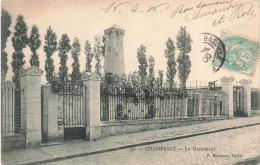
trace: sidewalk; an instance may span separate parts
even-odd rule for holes
[[[106,152],[133,147],[172,140],[184,138],[221,131],[247,126],[255,124],[259,124],[259,116],[254,116],[252,117],[231,119],[227,120],[222,120],[199,124],[165,129],[142,132],[122,135],[109,137],[102,139],[94,141],[85,141],[81,140],[73,141],[66,141],[64,144],[60,145],[47,146],[39,148],[29,149],[24,149],[2,153],[2,164],[35,164],[46,163],[55,161],[84,156]]]

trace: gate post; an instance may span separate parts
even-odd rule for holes
[[[58,117],[59,119],[59,106],[58,91],[56,94],[52,88],[51,84],[47,84],[42,86],[42,130],[42,134],[43,142],[56,141],[62,141],[64,136],[63,127],[63,125],[60,125],[59,122]]]
[[[26,148],[28,148],[37,147],[41,145],[41,76],[43,73],[43,71],[37,67],[33,66],[29,67],[22,67],[20,71],[21,87],[21,133],[25,133],[26,141]]]
[[[224,103],[224,109],[226,116],[227,114],[229,118],[232,118],[233,116],[234,111],[233,108],[233,84],[234,78],[231,76],[230,78],[224,77],[220,79],[221,83],[222,91],[225,93],[224,98],[225,102]]]
[[[100,112],[100,85],[101,77],[98,73],[84,72],[82,76],[83,85],[85,85],[87,89],[85,93],[85,99],[84,99],[86,107],[85,111],[86,119],[86,140],[93,140],[101,138],[101,131]]]
[[[243,93],[244,111],[245,115],[249,117],[250,115],[251,117],[251,82],[250,78],[249,80],[242,79],[242,80],[238,82],[243,86],[244,91]]]

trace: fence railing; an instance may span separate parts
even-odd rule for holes
[[[183,108],[183,97],[181,97],[176,94],[166,94],[160,96],[155,93],[151,93],[145,95],[143,89],[139,87],[128,89],[122,88],[117,91],[117,88],[113,87],[109,89],[114,88],[114,93],[107,92],[103,90],[101,93],[101,121],[114,120],[126,120],[145,119],[149,119],[157,117],[161,118],[166,117],[176,117],[183,116],[181,112]]]
[[[122,120],[150,119],[155,118],[177,118],[186,116],[190,117],[201,116],[219,116],[223,114],[223,93],[219,87],[204,88],[196,89],[190,89],[183,91],[179,89],[172,89],[172,90],[161,88],[148,88],[144,86],[127,86],[123,84],[101,84],[101,106],[100,104],[101,112],[101,121]],[[187,99],[187,114],[184,110],[185,99]],[[197,95],[198,93],[202,94],[200,103]]]
[[[21,92],[20,90],[15,88],[14,83],[13,83],[10,81],[6,81],[1,83],[1,130],[2,134],[13,133],[20,133],[21,127]]]
[[[182,117],[186,115],[183,113],[184,103],[184,97],[181,97],[177,95],[174,93],[169,93],[164,97],[156,97],[155,100],[156,104],[155,105],[156,114],[155,116],[159,118],[169,118],[167,117],[173,118]]]
[[[1,104],[1,116],[2,118],[1,123],[1,127],[2,133],[13,133],[14,131],[14,91],[15,93],[14,88],[13,86],[8,87],[6,86],[7,87],[2,87]]]
[[[216,89],[221,88],[221,84],[217,81],[208,81],[210,82],[202,81],[190,81],[186,83],[187,90],[188,89],[203,89],[207,90],[209,89],[213,90]]]
[[[183,115],[182,111],[183,107],[183,102],[184,96],[183,92],[177,89],[169,90],[162,88],[148,88],[147,86],[137,85],[113,84],[107,84],[101,83],[101,121],[118,120],[128,120],[145,119],[171,117],[179,117]]]

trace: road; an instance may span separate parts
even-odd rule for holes
[[[183,139],[159,143],[120,150],[99,154],[76,158],[55,162],[49,164],[56,165],[60,164],[64,165],[68,164],[101,165],[123,165],[134,164],[143,165],[141,164],[157,165],[162,164],[185,165],[210,164],[208,165],[233,164],[251,158],[256,158],[260,153],[260,143],[259,125],[237,129],[204,135]]]

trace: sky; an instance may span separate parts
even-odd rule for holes
[[[181,26],[185,26],[193,41],[190,56],[192,66],[188,81],[191,81],[193,86],[196,81],[200,82],[211,81],[219,80],[224,76],[228,77],[233,76],[235,80],[233,84],[237,84],[242,79],[252,79],[252,87],[259,87],[260,74],[259,69],[259,59],[258,62],[258,68],[252,78],[248,76],[222,68],[220,71],[213,73],[211,63],[205,63],[202,59],[204,55],[201,51],[205,46],[202,33],[210,33],[220,37],[222,31],[228,31],[259,42],[260,35],[259,12],[260,5],[259,1],[227,0],[218,0],[224,4],[212,5],[215,1],[183,0],[185,1],[155,0],[149,0],[143,1],[139,0],[127,1],[123,1],[99,0],[95,1],[85,0],[3,0],[0,5],[7,10],[12,18],[11,30],[12,32],[18,15],[23,15],[28,28],[28,36],[34,24],[39,28],[40,38],[42,42],[41,46],[38,50],[40,61],[40,68],[44,71],[45,55],[43,51],[44,41],[44,36],[49,26],[51,26],[59,40],[64,33],[68,34],[71,44],[76,36],[79,40],[81,45],[80,64],[80,70],[84,72],[85,66],[85,62],[84,45],[86,40],[89,40],[93,47],[94,35],[104,35],[104,30],[115,24],[125,30],[124,42],[125,69],[127,74],[138,70],[137,49],[142,43],[146,48],[147,59],[152,55],[155,60],[155,76],[158,77],[158,70],[164,70],[164,78],[166,75],[166,59],[164,56],[164,51],[166,47],[166,42],[169,37],[173,40],[176,47],[176,37]],[[12,75],[11,64],[13,50],[11,40],[12,35],[8,39],[6,51],[8,54],[8,63],[9,67],[7,79],[11,80]],[[226,11],[217,12],[191,20],[198,11],[214,11],[214,9],[223,9],[229,6],[233,6]],[[28,47],[24,49],[26,64],[28,66],[31,53]],[[58,72],[59,63],[58,50],[53,56],[55,63],[55,71]],[[71,66],[72,62],[71,53],[68,54],[69,59],[67,64],[69,68],[69,74],[72,70]],[[236,14],[237,5],[247,3]],[[46,84],[45,74],[41,78],[42,84]],[[220,23],[214,26],[213,21],[219,21]],[[174,80],[178,83],[178,76],[176,75]],[[179,52],[176,48],[176,59]],[[95,66],[95,59],[91,65]],[[219,19],[223,16],[224,19]]]

